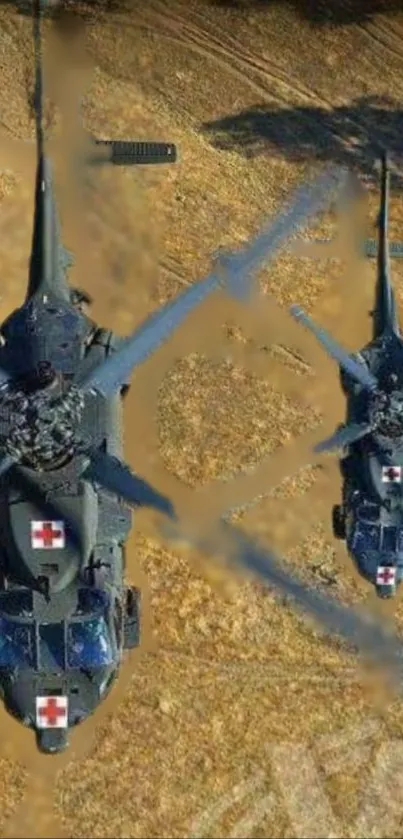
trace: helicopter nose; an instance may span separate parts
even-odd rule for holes
[[[395,596],[396,592],[395,586],[376,585],[376,590],[377,596],[382,599],[389,599]]]
[[[47,729],[40,729],[36,731],[38,749],[43,753],[52,754],[64,752],[68,746],[68,732],[66,729],[56,728],[49,728]]]
[[[379,598],[386,599],[390,599],[396,594],[396,590],[401,580],[401,572],[398,557],[394,554],[384,552],[379,558],[374,581],[376,585],[376,591]]]

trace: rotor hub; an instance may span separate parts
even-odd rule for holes
[[[373,428],[382,436],[395,440],[403,437],[403,395],[401,391],[396,390],[389,393],[381,392],[376,394],[370,406],[370,417]]]
[[[14,391],[7,394],[0,404],[0,419],[6,422],[9,429],[6,439],[2,440],[2,445],[7,452],[16,457],[18,461],[36,469],[48,469],[63,460],[67,459],[74,453],[76,446],[76,429],[81,420],[84,403],[84,397],[78,389],[72,386],[64,396],[54,385],[54,378],[46,386],[33,392]]]

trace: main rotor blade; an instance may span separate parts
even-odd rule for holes
[[[231,562],[258,577],[265,584],[286,596],[290,596],[298,608],[318,621],[324,629],[343,638],[360,652],[374,657],[379,664],[392,666],[398,676],[402,677],[402,642],[397,636],[391,636],[382,625],[364,617],[354,610],[308,586],[297,576],[289,572],[278,557],[271,551],[264,548],[238,528],[226,522],[218,523],[216,528],[199,535],[190,533],[170,522],[163,522],[161,528],[161,533],[171,539],[181,542],[185,540],[200,550],[211,555],[220,554]]]
[[[130,468],[116,458],[97,450],[90,453],[90,462],[82,476],[84,479],[93,481],[121,498],[132,507],[149,507],[158,511],[173,519],[175,518],[174,508],[169,499],[153,489],[151,485],[131,472]]]
[[[367,423],[352,423],[337,430],[333,435],[319,443],[314,448],[314,453],[321,453],[346,447],[361,439],[371,432],[372,426]]]
[[[330,204],[334,190],[345,182],[346,171],[340,167],[332,167],[310,183],[301,185],[294,194],[293,200],[287,209],[277,216],[275,220],[264,226],[260,233],[240,252],[235,254],[238,265],[238,270],[247,271],[256,271],[270,255],[279,249],[286,241],[292,235],[305,225],[309,218],[316,215]]]
[[[343,169],[333,168],[308,185],[304,185],[298,189],[289,207],[281,213],[240,251],[219,257],[216,270],[184,291],[173,301],[167,304],[148,318],[132,335],[125,340],[120,348],[106,359],[83,379],[76,382],[83,391],[95,391],[105,396],[114,392],[127,381],[132,371],[157,350],[183,322],[188,314],[213,292],[223,286],[228,293],[238,298],[245,298],[252,289],[253,274],[263,263],[273,257],[285,240],[311,216],[315,214],[330,201],[330,193],[344,175]]]
[[[167,515],[170,520],[160,523],[162,534],[173,540],[183,541],[183,537],[196,547],[209,553],[215,553],[218,548],[226,557],[262,578],[265,582],[295,599],[298,606],[309,612],[329,630],[343,636],[349,641],[369,650],[374,646],[381,648],[382,635],[379,639],[372,627],[368,628],[363,620],[357,615],[336,602],[312,590],[286,570],[272,552],[265,550],[235,527],[225,522],[220,522],[216,529],[209,529],[200,535],[195,532],[190,533],[187,527],[178,526],[173,505],[145,482],[133,475],[126,465],[102,452],[92,452],[91,461],[83,477],[97,482],[134,506],[149,506]]]
[[[261,547],[237,528],[225,523],[223,526],[229,539],[228,555],[232,553],[232,557],[235,562],[256,574],[268,584],[292,598],[300,609],[311,614],[325,629],[342,637],[362,652],[375,656],[379,663],[393,665],[399,672],[400,679],[402,674],[402,642],[397,636],[391,637],[381,624],[368,621],[352,609],[346,607],[335,599],[328,597],[304,584],[297,576],[288,572],[274,553]]]
[[[219,286],[214,276],[202,281],[203,285],[198,283],[191,287],[147,318],[145,322],[136,329],[133,334],[124,340],[119,348],[114,353],[110,355],[82,379],[78,378],[77,384],[82,392],[95,391],[104,396],[108,396],[112,394],[128,380],[132,372],[159,348],[185,319],[187,315],[201,303],[213,291]]]
[[[336,360],[342,368],[366,390],[373,391],[378,387],[378,383],[375,377],[363,366],[356,361],[322,328],[317,325],[304,311],[299,305],[291,305],[290,312],[295,319],[303,324],[306,328],[312,332],[330,357]]]
[[[289,244],[289,252],[305,257],[329,259],[340,259],[351,251],[353,255],[362,253],[363,247],[364,228],[362,215],[362,209],[366,192],[360,180],[351,170],[347,170],[344,184],[340,192],[336,208],[337,218],[335,235],[331,238],[298,239]]]

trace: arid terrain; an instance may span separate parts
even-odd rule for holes
[[[228,575],[210,558],[177,551],[151,534],[144,515],[137,517],[128,548],[128,576],[144,590],[144,633],[142,647],[124,664],[121,680],[97,715],[74,733],[70,751],[60,758],[42,760],[35,754],[32,736],[0,712],[0,829],[3,836],[138,837],[241,837],[400,836],[402,829],[403,761],[403,707],[399,691],[317,624],[298,615],[289,599],[253,580]],[[278,211],[295,185],[329,163],[351,166],[369,188],[369,228],[376,215],[376,149],[386,145],[399,161],[403,132],[403,14],[399,3],[219,2],[197,0],[133,0],[131,9],[105,12],[95,3],[86,18],[85,49],[91,71],[83,104],[84,126],[98,138],[158,139],[176,142],[181,155],[177,166],[141,170],[101,169],[72,214],[65,208],[64,240],[78,257],[70,279],[94,297],[93,318],[124,335],[157,305],[209,271],[213,252],[220,246],[235,247]],[[221,294],[202,306],[176,336],[136,373],[127,401],[125,417],[126,456],[132,467],[176,500],[187,488],[208,487],[204,495],[221,511],[261,498],[251,509],[235,514],[240,526],[280,552],[305,581],[350,605],[376,610],[373,596],[331,536],[330,509],[339,499],[340,483],[336,463],[311,461],[307,443],[293,442],[309,431],[319,439],[344,418],[336,371],[273,304],[253,315]],[[1,319],[23,300],[31,231],[34,165],[33,124],[28,95],[32,85],[31,21],[6,3],[0,7],[0,153]],[[374,266],[284,253],[260,273],[261,288],[283,307],[293,301],[301,303],[352,350],[369,338]],[[394,176],[391,207],[391,236],[402,235],[403,210],[398,173]],[[332,235],[335,215],[328,213],[309,229],[319,235]],[[400,632],[403,616],[400,598],[383,615]],[[401,303],[403,271],[398,261],[393,266],[398,298]]]

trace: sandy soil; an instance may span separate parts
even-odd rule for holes
[[[120,684],[100,712],[74,735],[68,756],[45,762],[34,755],[31,738],[1,712],[1,828],[3,836],[139,837],[234,836],[401,836],[401,754],[384,751],[403,734],[401,701],[336,640],[297,615],[287,600],[253,582],[230,579],[203,557],[185,556],[149,536],[142,518],[130,537],[128,574],[144,588],[145,631],[142,649],[125,663]],[[367,3],[365,16],[356,4],[276,2],[237,3],[150,0],[125,13],[91,13],[85,39],[93,70],[84,108],[86,126],[97,137],[167,139],[178,143],[181,161],[175,168],[142,172],[116,170],[100,173],[98,184],[87,191],[79,228],[66,209],[65,239],[79,257],[71,278],[94,296],[93,317],[124,335],[150,310],[207,271],[215,248],[239,243],[282,204],[293,185],[325,162],[349,163],[371,185],[377,143],[400,153],[402,120],[403,16],[396,3]],[[127,401],[126,452],[131,465],[176,499],[185,487],[205,487],[219,509],[277,490],[237,518],[245,529],[287,553],[288,561],[309,583],[337,595],[347,603],[374,606],[371,594],[330,536],[330,508],[340,493],[337,467],[331,462],[314,469],[305,444],[297,443],[290,458],[281,451],[309,429],[323,437],[343,416],[336,371],[314,352],[309,341],[270,308],[255,319],[219,295],[192,318],[173,341],[136,375]],[[1,317],[20,302],[24,293],[31,221],[33,160],[28,144],[19,159],[10,138],[32,139],[32,122],[27,101],[32,75],[29,20],[6,5],[0,8],[0,122],[7,142],[1,145],[2,259]],[[352,349],[369,337],[373,268],[306,259],[286,254],[261,273],[261,286],[282,305],[300,301]],[[391,208],[392,234],[396,234],[403,216],[397,178]],[[323,373],[319,381],[294,356],[297,348]],[[328,213],[316,224],[316,233],[331,233],[334,219]],[[373,220],[378,195],[370,192],[369,202]],[[398,600],[393,618],[400,628],[402,609]],[[400,301],[402,268],[394,270]]]

